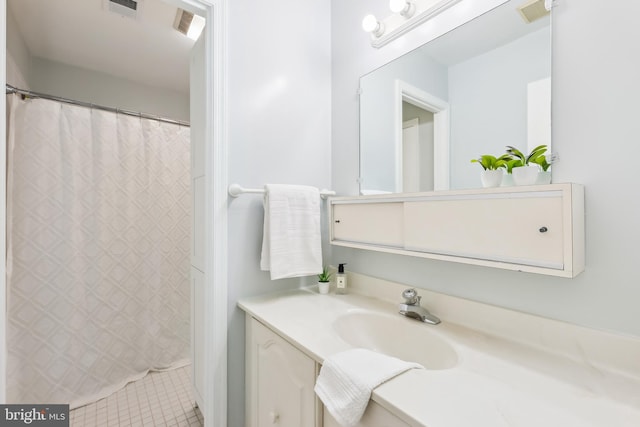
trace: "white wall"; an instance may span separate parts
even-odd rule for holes
[[[31,55],[19,31],[15,19],[11,13],[7,10],[6,21],[7,28],[6,33],[7,61],[6,67],[7,69],[7,83],[17,88],[29,89],[28,78],[28,72],[30,68]]]
[[[7,83],[16,87],[100,105],[138,112],[142,112],[178,120],[189,121],[189,93],[150,86],[104,73],[32,56],[27,47],[12,13],[7,13]]]
[[[179,120],[189,121],[189,94],[146,85],[110,75],[37,57],[31,55],[12,15],[7,13],[7,83],[22,89],[26,89],[81,101],[138,112],[143,112]]]
[[[325,0],[284,0],[276,3],[251,0],[234,0],[229,3],[228,111],[229,121],[229,182],[259,188],[268,183],[296,184],[330,188],[331,148],[331,88],[330,3]],[[314,283],[316,278],[271,281],[267,272],[260,271],[259,266],[263,218],[262,197],[258,195],[244,195],[230,201],[228,243],[229,270],[228,383],[228,426],[244,426],[244,316],[236,306],[238,298]]]
[[[189,94],[157,87],[146,85],[104,73],[61,63],[37,57],[31,57],[30,68],[28,80],[31,86],[31,90],[44,93],[105,106],[138,112],[142,112],[178,120],[189,121]]]
[[[564,279],[335,247],[333,251],[334,262],[348,262],[351,270],[415,286],[596,328],[639,336],[638,305],[640,298],[640,275],[635,267],[639,260],[640,224],[639,170],[631,161],[613,161],[604,159],[634,159],[640,156],[640,121],[637,116],[637,100],[640,93],[640,57],[635,54],[640,31],[636,18],[640,12],[640,1],[620,0],[613,8],[608,2],[587,2],[579,0],[562,0],[554,10],[553,30],[554,38],[552,75],[553,87],[553,144],[561,159],[554,167],[554,182],[582,182],[586,188],[586,271],[574,279]],[[358,105],[355,91],[360,76],[404,52],[422,36],[418,28],[402,41],[398,41],[379,50],[372,49],[358,24],[363,16],[371,11],[370,6],[386,7],[386,0],[333,0],[332,5],[333,33],[333,128],[333,186],[342,194],[357,195],[358,155]]]

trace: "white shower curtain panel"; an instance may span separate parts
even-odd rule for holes
[[[76,407],[110,394],[130,380],[143,376],[149,369],[167,369],[188,363],[189,349],[190,167],[189,128],[41,99],[22,100],[16,95],[9,98],[8,173],[8,367],[8,400],[12,403],[68,403]]]

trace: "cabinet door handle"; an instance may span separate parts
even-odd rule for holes
[[[544,226],[540,228],[539,231],[540,233],[544,233],[548,231],[548,228],[545,226]]]
[[[279,419],[279,415],[277,412],[271,411],[269,415],[270,415],[271,423],[274,424],[278,423]]]

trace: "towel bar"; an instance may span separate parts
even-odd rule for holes
[[[238,184],[231,184],[228,188],[228,192],[231,197],[237,197],[243,194],[249,193],[260,194],[264,194],[264,189],[257,189],[245,188]],[[332,196],[336,194],[335,191],[328,190],[323,188],[320,192],[320,196],[324,198],[328,196]]]

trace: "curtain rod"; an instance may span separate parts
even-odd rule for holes
[[[142,118],[183,126],[189,127],[191,123],[184,121],[176,120],[150,114],[125,110],[117,108],[98,105],[81,101],[73,100],[56,96],[20,89],[7,84],[6,87],[6,94],[18,94],[32,98],[38,98],[51,100],[63,103],[101,110]]]

